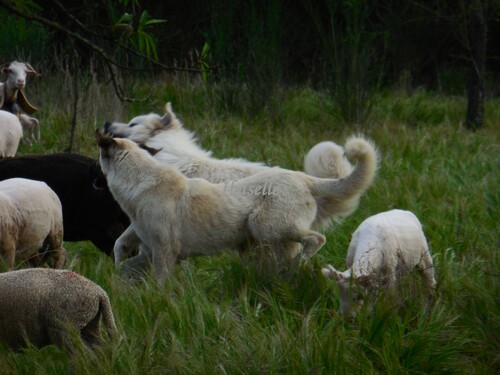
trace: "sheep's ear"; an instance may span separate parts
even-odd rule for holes
[[[340,280],[344,279],[343,273],[338,271],[331,265],[328,265],[322,269],[322,271],[323,275],[331,279],[333,279],[337,281],[342,281]]]
[[[139,147],[145,150],[152,156],[156,155],[156,154],[162,150],[162,148],[158,149],[153,148],[148,146],[144,144],[139,144]]]
[[[41,74],[36,71],[29,63],[25,63],[27,69],[26,70],[27,73],[31,75],[40,76]]]
[[[96,137],[98,145],[103,148],[109,148],[113,143],[114,145],[115,141],[113,138],[101,133],[100,129],[96,129]]]
[[[351,275],[351,270],[349,269],[343,272],[341,272],[337,270],[332,266],[331,265],[327,265],[322,271],[324,275],[334,280],[338,283],[344,283],[349,282]]]
[[[7,74],[11,73],[12,70],[8,67],[3,67],[2,66],[1,71],[3,74]]]

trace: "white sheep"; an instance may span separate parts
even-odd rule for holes
[[[1,72],[7,75],[7,79],[5,83],[0,83],[0,109],[8,111],[18,116],[21,124],[28,137],[24,139],[29,143],[40,140],[40,132],[39,123],[37,119],[29,116],[38,110],[30,104],[25,95],[24,90],[25,89],[28,75],[41,75],[28,63],[13,61],[8,66],[2,65]],[[37,130],[37,134],[35,137],[35,127]],[[23,110],[26,114],[22,113]]]
[[[50,256],[54,259],[53,266],[58,269],[64,264],[66,257],[66,251],[63,246],[63,226],[61,202],[55,192],[44,182],[21,178],[12,178],[0,182],[0,254],[3,258],[8,269],[13,269],[16,261],[27,261],[34,266],[38,266],[45,262]]]
[[[333,266],[329,265],[322,269],[322,273],[326,276],[337,281],[343,315],[347,318],[353,318],[361,302],[357,297],[356,289],[360,287],[365,293],[370,287],[376,289],[384,284],[390,290],[394,290],[402,279],[415,267],[419,270],[426,284],[432,292],[436,284],[434,274],[433,263],[426,238],[423,232],[421,223],[412,212],[396,209],[372,216],[363,221],[354,233],[348,249],[346,260],[347,270],[343,272],[337,271]]]
[[[11,113],[0,109],[0,158],[12,157],[16,155],[19,145],[20,141],[23,136],[23,131],[22,126],[18,117]]]
[[[24,347],[29,343],[38,347],[54,344],[66,350],[71,354],[75,353],[73,334],[75,330],[83,341],[88,347],[93,348],[102,343],[102,336],[100,330],[100,323],[101,317],[110,339],[115,338],[117,330],[109,298],[107,294],[101,287],[90,280],[70,270],[59,270],[44,268],[33,268],[0,273],[0,340],[13,348]]]

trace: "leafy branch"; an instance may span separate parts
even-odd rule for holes
[[[77,41],[83,46],[97,55],[106,66],[115,92],[121,100],[131,102],[146,100],[126,97],[117,79],[117,69],[124,70],[146,70],[124,66],[106,52],[104,48],[92,41],[89,36],[110,42],[116,46],[152,64],[154,68],[161,70],[178,71],[197,73],[204,73],[206,69],[181,68],[160,63],[158,59],[155,42],[148,30],[153,26],[167,21],[152,19],[147,11],[143,11],[137,27],[137,36],[136,49],[129,47],[123,43],[124,37],[130,37],[132,32],[122,34],[118,37],[104,33],[97,33],[87,27],[74,16],[57,0],[51,0],[52,4],[70,20],[76,26],[77,30],[64,26],[58,22],[41,15],[42,8],[30,0],[0,0],[0,6],[22,18],[36,22],[52,30],[62,33],[72,40]],[[128,18],[126,13],[113,27],[114,30],[130,30],[132,18]]]

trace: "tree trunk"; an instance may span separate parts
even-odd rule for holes
[[[484,86],[485,70],[486,48],[487,31],[485,2],[482,0],[474,0],[473,2],[469,20],[468,31],[470,50],[470,58],[471,63],[470,68],[468,88],[468,102],[466,124],[467,129],[474,131],[483,126],[484,118]]]

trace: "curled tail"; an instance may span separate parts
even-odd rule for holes
[[[103,322],[107,332],[110,339],[114,339],[117,334],[117,328],[115,322],[114,315],[111,306],[109,298],[105,292],[100,298],[100,309]]]
[[[348,176],[352,171],[353,167],[349,161],[345,156],[345,151],[343,147],[331,141],[325,141],[317,144],[309,150],[304,159],[304,172],[311,176],[322,178],[334,178],[338,179]]]
[[[358,206],[361,195],[366,191],[373,181],[376,174],[378,163],[377,151],[371,142],[361,137],[357,136],[348,139],[345,145],[345,152],[348,158],[357,161],[356,165],[350,174],[340,179],[325,178],[312,180],[311,191],[313,195],[318,203],[318,211],[315,223],[324,226],[330,223],[332,219],[350,215]]]

